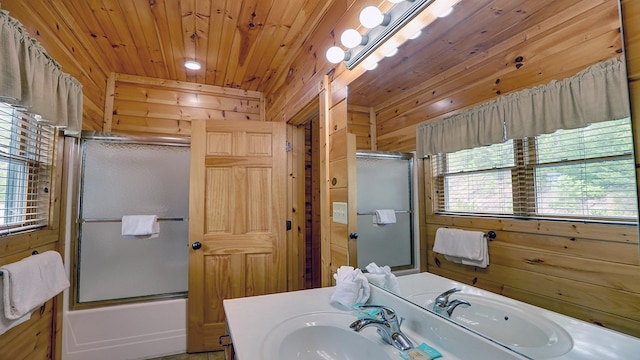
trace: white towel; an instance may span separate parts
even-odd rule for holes
[[[331,296],[330,301],[332,305],[344,310],[352,310],[354,305],[366,303],[370,295],[370,286],[367,279],[360,269],[355,269],[350,266],[341,266],[333,276],[336,281],[335,289]]]
[[[381,267],[374,262],[372,262],[366,266],[367,273],[365,273],[365,277],[368,279],[369,283],[376,285],[393,293],[400,295],[400,288],[396,276],[391,272],[390,267],[386,265]]]
[[[459,229],[439,228],[436,233],[433,251],[444,255],[447,260],[461,264],[486,268],[489,263],[488,247],[486,238],[482,232],[472,231],[467,231]]]
[[[159,224],[157,220],[157,215],[128,215],[122,217],[122,235],[126,237],[143,238],[154,238],[159,236]]]
[[[396,223],[396,219],[395,210],[391,209],[378,209],[380,210],[375,210],[374,215],[374,224],[383,225],[390,224],[394,224]]]
[[[4,312],[5,318],[9,320],[17,320],[28,314],[65,289],[69,287],[70,283],[67,278],[60,254],[54,251],[47,251],[40,254],[30,256],[17,262],[5,265],[0,268],[2,272]]]
[[[3,281],[0,280],[0,335],[17,326],[27,321],[31,318],[31,312],[30,312],[16,320],[10,320],[6,318],[3,310],[4,308],[4,302],[3,300],[4,296],[2,296],[3,292]]]

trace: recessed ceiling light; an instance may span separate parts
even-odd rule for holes
[[[201,69],[201,65],[199,62],[191,60],[189,60],[184,62],[184,67],[191,70],[197,70]]]

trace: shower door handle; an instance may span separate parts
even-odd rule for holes
[[[192,246],[191,244],[192,249],[197,250],[201,248],[202,246],[201,242],[194,242],[193,244],[192,242]]]

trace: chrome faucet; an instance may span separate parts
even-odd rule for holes
[[[362,305],[359,309],[374,308],[380,309],[381,318],[367,318],[359,319],[350,324],[350,328],[357,332],[359,332],[366,327],[373,326],[377,328],[377,333],[382,337],[383,341],[397,348],[398,350],[403,351],[408,350],[414,347],[413,343],[401,332],[400,327],[403,319],[398,320],[394,310],[388,307],[376,305]]]
[[[458,288],[452,288],[439,295],[435,300],[433,307],[433,311],[438,314],[445,315],[445,314],[450,318],[456,307],[460,305],[471,306],[471,305],[468,301],[460,299],[455,299],[449,302],[449,296],[456,292],[462,291]]]

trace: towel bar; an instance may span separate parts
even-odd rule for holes
[[[95,218],[89,218],[87,219],[79,219],[75,222],[78,223],[90,223],[111,222],[120,222],[123,220],[120,218],[103,218],[99,219]],[[174,218],[159,218],[156,220],[161,221],[188,221],[188,218],[178,217]]]
[[[396,210],[395,212],[396,214],[401,213],[412,213],[412,211],[410,210]],[[375,212],[366,212],[360,213],[362,212],[358,212],[357,215],[375,215]]]
[[[40,253],[36,250],[33,250],[32,253],[32,255],[36,255]],[[0,277],[4,276],[3,275],[3,273],[1,270],[0,272]]]

